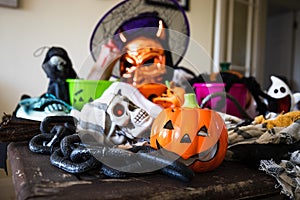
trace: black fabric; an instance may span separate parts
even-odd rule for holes
[[[50,80],[47,90],[48,95],[49,94],[52,94],[59,99],[62,100],[67,103],[70,104],[68,83],[66,81],[62,80],[55,80],[57,81]]]
[[[7,175],[8,174],[7,167],[7,163],[6,165],[7,159],[7,147],[9,143],[0,143],[0,169],[4,169]]]
[[[220,74],[224,83],[225,83],[225,91],[228,92],[229,92],[229,91],[233,84],[238,83],[242,83],[242,79],[240,78],[236,75],[229,72],[221,72]]]
[[[47,93],[52,94],[59,99],[60,99],[66,102],[66,103],[70,103],[69,96],[69,94],[68,83],[66,83],[66,79],[70,79],[77,78],[77,75],[75,71],[72,66],[72,63],[65,49],[64,49],[60,47],[51,47],[48,51],[43,62],[42,67],[50,81],[48,86]],[[61,66],[61,69],[57,68],[59,67],[54,65],[53,64],[50,60],[53,56],[58,56],[64,60],[66,62]]]
[[[296,150],[300,149],[300,141],[297,142],[292,144],[242,144],[230,147],[228,150],[233,153],[231,159],[238,161],[247,165],[251,167],[258,168],[261,160],[267,160],[271,159],[275,161],[275,162],[279,162],[282,160],[289,160],[290,156],[290,154]]]
[[[268,112],[268,108],[266,104],[262,101],[261,97],[265,99],[267,99],[271,98],[269,95],[262,91],[260,84],[258,83],[254,77],[250,76],[251,77],[243,77],[242,80],[243,84],[245,84],[245,85],[253,97],[257,105],[257,106],[256,110],[258,111],[258,115],[264,115]]]

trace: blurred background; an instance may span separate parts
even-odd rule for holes
[[[300,32],[298,27],[300,3],[298,0],[187,0],[189,8],[186,13],[190,24],[192,41],[202,47],[208,57],[197,58],[198,54],[191,45],[187,52],[186,56],[198,61],[193,67],[184,62],[180,64],[199,73],[209,73],[219,71],[219,62],[232,62],[231,68],[241,72],[247,76],[254,76],[261,84],[263,89],[268,89],[270,75],[275,74],[285,76],[294,91],[300,91]],[[89,44],[92,33],[97,23],[108,10],[121,1],[117,0],[42,0],[9,0],[16,1],[16,7],[8,7],[0,6],[0,45],[1,72],[0,77],[0,113],[11,113],[17,105],[21,95],[39,96],[45,92],[49,81],[41,67],[46,52],[37,58],[33,54],[40,47],[60,46],[66,49],[73,63],[75,70],[79,71],[89,56]]]
[[[19,0],[17,8],[0,7],[0,42],[1,46],[0,51],[1,68],[0,79],[0,113],[11,113],[15,108],[22,94],[27,94],[31,96],[39,96],[47,90],[48,80],[44,72],[41,67],[46,52],[39,57],[34,57],[33,54],[38,48],[45,46],[60,46],[66,49],[73,63],[74,69],[79,71],[86,60],[90,55],[89,48],[89,44],[92,33],[98,22],[107,11],[121,1],[119,0],[71,0]],[[213,0],[193,0],[189,2],[190,9],[187,13],[190,23],[195,25],[191,27],[191,35],[209,54],[212,50],[214,2]],[[205,60],[201,59],[199,65],[203,66],[203,70],[210,70],[210,60]]]

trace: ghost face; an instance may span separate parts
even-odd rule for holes
[[[289,112],[293,106],[293,100],[292,93],[290,89],[286,83],[280,79],[274,76],[271,76],[271,78],[272,84],[268,90],[268,95],[274,98],[274,100],[270,100],[268,103],[269,109],[271,112],[279,113],[284,112]]]
[[[154,40],[144,37],[139,37],[129,42],[128,42],[124,48],[125,53],[122,56],[120,60],[120,71],[123,81],[132,84],[133,86],[137,86],[141,85],[145,83],[160,83],[163,81],[163,77],[167,72],[165,64],[166,64],[166,58],[164,50],[161,44]]]

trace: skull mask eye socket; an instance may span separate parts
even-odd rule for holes
[[[132,101],[128,100],[128,109],[131,111],[133,111],[138,108]]]
[[[113,113],[115,116],[119,116],[118,117],[123,115],[125,111],[125,109],[123,105],[118,103],[118,104],[115,105],[113,109]]]

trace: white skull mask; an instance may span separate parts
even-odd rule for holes
[[[124,143],[129,140],[150,136],[150,131],[152,123],[155,117],[162,111],[161,107],[153,103],[147,99],[140,93],[138,89],[129,84],[120,82],[115,82],[103,93],[101,97],[85,105],[80,112],[73,112],[72,115],[76,117],[79,122],[77,128],[82,132],[86,132],[93,133],[99,142],[103,143],[104,141],[111,142],[116,145]]]
[[[133,139],[137,137],[141,137],[145,135],[151,126],[153,119],[147,112],[147,111],[138,106],[133,102],[128,99],[127,97],[122,95],[119,90],[117,95],[113,98],[106,111],[110,118],[112,122],[111,131],[116,131],[117,127],[127,138]]]

